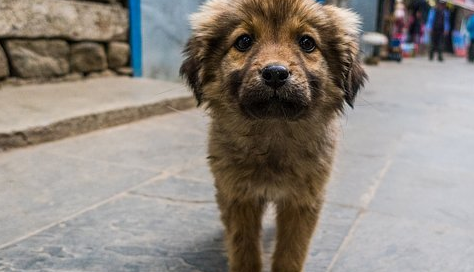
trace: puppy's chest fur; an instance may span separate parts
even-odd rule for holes
[[[327,180],[330,174],[335,149],[337,134],[336,126],[332,123],[321,126],[316,124],[292,123],[277,121],[262,122],[238,128],[231,123],[224,123],[214,120],[211,129],[209,146],[210,162],[211,168],[216,178],[216,185],[222,190],[229,189],[229,194],[252,197],[256,196],[274,200],[284,197],[297,195],[301,196],[307,193],[313,195],[325,184],[316,184]]]

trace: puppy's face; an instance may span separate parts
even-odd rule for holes
[[[294,120],[317,114],[324,114],[328,111],[341,111],[345,100],[351,106],[358,90],[363,83],[366,76],[357,59],[358,47],[358,19],[353,13],[333,7],[322,6],[310,0],[211,0],[193,18],[193,35],[189,41],[185,53],[187,58],[183,64],[181,71],[193,89],[199,103],[206,102],[211,109],[226,110],[251,119],[277,118]]]
[[[252,118],[284,118],[295,119],[306,114],[311,106],[317,100],[324,83],[322,79],[328,77],[326,66],[321,53],[317,48],[319,38],[318,33],[304,23],[295,18],[274,24],[268,24],[266,16],[245,18],[241,24],[229,35],[226,41],[226,46],[230,50],[223,56],[220,69],[223,75],[230,75],[222,78],[235,101],[243,113]]]

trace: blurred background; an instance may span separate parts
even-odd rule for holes
[[[178,2],[149,0],[133,1],[105,0],[49,1],[3,0],[0,19],[0,82],[15,82],[26,80],[46,81],[62,79],[78,79],[85,76],[110,75],[132,75],[176,81],[181,57],[181,50],[189,34],[188,15],[196,10],[203,1],[197,0],[182,0]],[[425,54],[429,50],[430,39],[427,25],[430,9],[435,6],[436,1],[414,0],[397,1],[393,0],[337,0],[332,1],[319,1],[352,9],[363,17],[363,31],[367,33],[377,32],[386,36],[388,40],[384,46],[374,48],[366,44],[363,48],[363,53],[367,56],[372,56],[374,52],[383,59],[393,58],[391,53],[398,48],[402,57],[413,57]],[[444,41],[444,50],[458,57],[467,57],[470,40],[466,24],[469,17],[474,9],[474,2],[470,0],[450,0],[447,5],[450,14],[448,35]]]

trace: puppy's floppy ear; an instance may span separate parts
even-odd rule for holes
[[[180,69],[180,74],[186,81],[193,91],[195,97],[199,106],[202,102],[202,98],[203,94],[202,89],[202,78],[201,74],[202,66],[202,62],[200,49],[204,45],[195,37],[191,37],[188,42],[183,52],[185,58]]]
[[[206,99],[204,89],[206,84],[210,82],[214,77],[215,67],[211,64],[216,62],[215,58],[218,54],[218,41],[223,40],[223,36],[227,34],[224,30],[233,28],[228,26],[230,19],[227,11],[230,4],[232,4],[231,0],[208,0],[202,5],[197,13],[191,15],[190,20],[191,24],[192,36],[188,41],[183,53],[185,59],[180,69],[180,74],[186,81],[193,91],[199,107]]]
[[[367,74],[362,67],[360,61],[356,55],[356,58],[347,72],[347,75],[345,76],[344,87],[345,96],[344,97],[347,104],[353,109],[355,98],[359,90],[364,86],[365,82],[368,78]]]
[[[349,106],[353,107],[356,96],[358,92],[364,85],[368,77],[359,59],[359,50],[360,28],[361,23],[358,15],[349,10],[331,6],[323,6],[332,21],[332,25],[336,27],[337,31],[332,30],[332,32],[337,34],[332,34],[329,42],[330,50],[336,54],[338,64],[333,71],[335,74],[336,85],[344,91],[344,97],[346,102]]]

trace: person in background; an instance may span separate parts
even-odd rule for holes
[[[420,10],[416,10],[410,19],[409,36],[409,42],[419,45],[421,41],[422,34],[423,28],[423,24],[422,13]]]
[[[399,40],[402,41],[404,32],[406,25],[406,9],[404,4],[402,0],[397,0],[394,13],[395,19],[394,29],[393,34],[394,38]]]
[[[470,43],[468,57],[469,62],[474,62],[474,12],[469,18],[467,22],[467,29],[469,33],[470,37]]]
[[[445,40],[449,33],[450,29],[450,13],[446,6],[446,1],[437,1],[436,7],[431,9],[429,13],[427,22],[426,27],[426,31],[431,32],[431,47],[429,57],[430,60],[433,60],[435,52],[436,50],[438,53],[438,60],[443,62],[443,56],[444,46]]]

